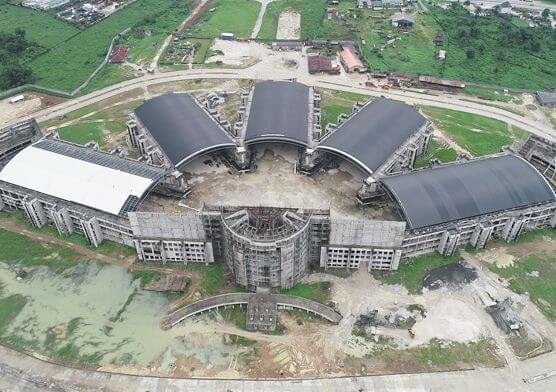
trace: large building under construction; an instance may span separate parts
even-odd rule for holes
[[[253,291],[260,287],[287,288],[304,279],[311,264],[325,268],[396,270],[404,258],[435,252],[449,257],[464,243],[481,249],[493,236],[511,242],[524,230],[544,226],[556,227],[556,196],[550,181],[554,171],[554,142],[533,138],[520,148],[521,155],[508,150],[495,155],[414,170],[415,159],[426,151],[432,132],[429,122],[415,107],[383,98],[355,105],[352,114],[339,116],[337,125],[320,128],[320,95],[313,88],[289,81],[266,81],[242,94],[237,124],[224,121],[218,110],[221,97],[215,94],[196,97],[183,93],[161,95],[145,102],[134,111],[128,123],[129,143],[141,152],[141,160],[128,159],[117,152],[103,153],[94,144],[82,146],[59,140],[56,134],[42,136],[35,122],[22,123],[0,131],[0,210],[21,210],[35,226],[54,225],[61,235],[80,233],[96,246],[106,239],[134,247],[140,260],[165,263],[208,263],[224,259],[237,283]],[[301,175],[313,175],[332,160],[348,161],[362,173],[361,189],[353,197],[359,209],[372,209],[384,200],[394,205],[398,220],[336,217],[328,209],[291,206],[206,205],[197,211],[167,212],[142,208],[146,198],[157,196],[182,202],[196,185],[183,174],[192,161],[208,154],[217,155],[230,166],[230,174],[257,171],[253,150],[262,143],[287,144],[298,151],[297,172]],[[535,166],[542,165],[546,177]]]

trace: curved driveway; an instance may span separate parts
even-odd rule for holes
[[[359,81],[343,80],[329,76],[299,75],[295,70],[279,69],[268,71],[268,64],[257,64],[245,69],[229,69],[211,70],[203,69],[187,70],[163,73],[148,74],[138,78],[122,82],[86,95],[37,112],[32,115],[18,119],[18,121],[34,117],[40,122],[45,121],[122,93],[160,83],[194,79],[244,79],[267,80],[289,79],[296,78],[299,82],[316,87],[334,89],[377,97],[382,96],[415,105],[426,105],[476,114],[500,120],[521,128],[531,133],[556,141],[556,131],[542,124],[509,111],[477,102],[473,102],[448,94],[435,95],[403,90],[391,90],[387,91],[362,87]]]

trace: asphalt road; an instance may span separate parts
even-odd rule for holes
[[[37,112],[32,115],[18,119],[18,121],[34,117],[40,122],[51,119],[122,93],[160,83],[192,79],[253,79],[257,80],[278,79],[294,79],[311,86],[341,90],[377,97],[382,96],[412,104],[426,105],[476,114],[500,120],[521,128],[531,133],[556,141],[556,131],[542,124],[520,115],[503,109],[478,102],[460,99],[457,95],[438,92],[434,95],[403,90],[393,89],[386,91],[380,89],[363,87],[360,80],[338,79],[328,76],[316,76],[285,69],[268,69],[268,64],[260,63],[247,69],[213,70],[199,69],[150,74],[114,85]]]

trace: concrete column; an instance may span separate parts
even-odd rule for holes
[[[103,236],[102,230],[100,226],[96,217],[94,217],[87,220],[82,220],[81,222],[83,231],[87,239],[90,243],[96,247],[98,247],[104,239]]]
[[[42,228],[47,224],[48,220],[46,214],[42,205],[40,201],[36,198],[32,199],[28,196],[23,199],[23,206],[26,214],[28,218],[35,227]]]

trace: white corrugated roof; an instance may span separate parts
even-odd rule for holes
[[[0,180],[58,198],[73,202],[115,215],[119,213],[127,199],[131,196],[141,197],[155,181],[150,179],[59,154],[31,146],[18,153],[0,172]]]

